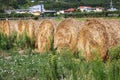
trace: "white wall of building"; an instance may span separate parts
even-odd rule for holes
[[[29,9],[31,13],[34,12],[38,12],[43,13],[45,11],[44,6],[43,4],[39,5],[36,5],[29,8]]]

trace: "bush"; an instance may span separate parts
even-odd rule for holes
[[[36,16],[35,15],[34,20],[38,20],[39,18],[40,17]]]
[[[5,50],[7,50],[15,48],[15,47],[23,49],[28,48],[33,48],[34,50],[34,46],[35,44],[34,39],[32,40],[26,35],[26,31],[25,33],[19,36],[18,37],[16,33],[14,33],[8,36],[2,33],[0,33],[0,49]]]
[[[109,62],[109,61],[105,63],[100,60],[94,60],[87,62],[84,60],[79,56],[78,58],[74,57],[74,55],[69,51],[62,51],[59,55],[56,51],[54,55],[52,51],[51,52],[47,52],[43,54],[41,54],[33,53],[32,50],[26,50],[27,55],[18,55],[17,51],[16,54],[11,56],[9,59],[5,59],[2,57],[0,57],[0,66],[1,64],[0,71],[0,79],[3,80],[11,80],[15,79],[16,80],[20,79],[24,80],[24,79],[28,80],[31,79],[38,80],[36,79],[45,80],[81,80],[119,80],[120,76],[119,72],[120,70],[120,59],[115,61]]]
[[[34,17],[34,15],[26,13],[20,14],[14,13],[8,14],[4,13],[0,13],[0,18],[19,18],[30,17]]]
[[[88,62],[81,56],[81,53],[72,54],[71,51],[67,50],[64,50],[59,53],[56,52],[56,49],[51,49],[51,51],[49,51],[39,54],[36,52],[32,50],[29,39],[25,34],[21,35],[21,37],[16,37],[16,34],[12,35],[13,36],[8,37],[2,34],[0,34],[0,54],[1,56],[2,51],[5,51],[11,54],[6,57],[0,56],[0,75],[0,80],[119,80],[120,78],[120,58],[119,54],[120,50],[120,47],[116,47],[112,48],[109,50],[110,56],[110,60],[109,60],[105,63],[100,59],[99,58],[92,60]],[[13,49],[14,47],[21,48],[21,50],[20,50]],[[19,55],[19,51],[23,51],[23,54]],[[9,49],[11,49],[13,50],[11,52]],[[53,45],[52,43],[51,41],[51,45]],[[16,42],[17,40],[17,44]]]
[[[120,46],[115,46],[117,47],[113,47],[109,49],[110,60],[116,60],[120,59]]]
[[[16,36],[16,34],[11,34],[13,35],[8,36],[0,32],[0,49],[7,50],[13,48],[15,42]]]

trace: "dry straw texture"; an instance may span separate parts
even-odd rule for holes
[[[29,36],[31,40],[32,39],[35,37],[35,31],[34,22],[31,20],[30,20],[26,22],[26,31],[28,38]]]
[[[2,30],[2,22],[4,21],[0,21],[0,33]]]
[[[17,32],[18,26],[18,21],[16,20],[11,20],[9,21],[10,27],[10,34],[15,33],[13,32]]]
[[[38,48],[38,37],[39,27],[41,23],[42,20],[37,21],[33,20],[34,25],[34,29],[35,33],[34,31],[35,41],[35,48]]]
[[[38,41],[37,39],[38,43],[38,48],[39,52],[45,52],[47,50],[51,50],[49,49],[53,46],[51,46],[51,40],[52,42],[54,35],[53,37],[54,33],[54,23],[50,20],[47,19],[45,20],[40,24],[38,32]]]
[[[20,20],[19,22],[18,20],[18,26],[17,33],[18,31],[18,36],[23,34],[25,32],[26,24],[25,26],[25,21]]]
[[[105,59],[105,58],[107,54],[107,42],[108,40],[106,30],[104,25],[103,25],[99,22],[97,20],[91,19],[92,20],[87,20],[84,24],[84,25],[80,31],[79,30],[78,39],[78,43],[77,47],[80,52],[80,50],[82,51],[82,55],[86,57],[87,60],[89,60],[93,58],[95,54],[93,53],[98,52],[96,53],[100,54],[101,58],[104,59]]]
[[[5,20],[1,22],[2,26],[1,24],[1,30],[5,35],[9,35],[10,33],[10,28],[9,21],[7,20]]]
[[[120,20],[116,20],[100,19],[90,19],[86,21],[82,22],[69,18],[59,22],[61,21],[53,21],[46,19],[48,20],[38,21],[30,20],[26,21],[22,20],[16,21],[13,20],[9,21],[8,20],[0,21],[0,31],[7,35],[8,35],[16,31],[18,32],[18,35],[22,35],[25,30],[27,34],[30,39],[35,39],[35,48],[36,46],[39,50],[39,52],[43,52],[50,49],[51,47],[51,40],[55,39],[54,40],[54,48],[57,48],[59,52],[62,49],[69,49],[73,52],[77,51],[77,49],[80,51],[82,51],[83,55],[87,57],[85,58],[88,59],[88,60],[94,57],[94,53],[96,52],[101,55],[101,56],[104,60],[105,58],[106,57],[108,48],[120,45]]]
[[[59,52],[61,49],[66,49],[66,48],[71,50],[73,53],[76,49],[77,39],[78,28],[78,24],[76,20],[69,18],[64,20],[57,26],[56,31],[54,37],[54,47],[58,49]]]
[[[120,45],[120,20],[113,20],[115,19],[111,20],[107,20],[99,19],[99,22],[103,24],[103,26],[104,24],[107,32],[108,40],[108,46],[111,47]]]

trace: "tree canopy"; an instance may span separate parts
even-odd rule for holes
[[[65,9],[73,7],[77,7],[81,5],[86,5],[96,7],[94,6],[98,6],[107,7],[108,8],[110,4],[110,1],[112,0],[34,0],[34,2],[31,1],[33,0],[0,0],[0,12],[2,12],[6,9],[19,9],[24,8],[24,9],[37,4],[44,4],[45,5],[45,9],[52,9],[56,10]],[[113,0],[113,6],[119,9],[120,9],[120,5],[119,7],[120,3],[120,0]]]

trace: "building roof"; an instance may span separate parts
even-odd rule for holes
[[[79,6],[79,8],[93,8],[90,6]]]
[[[69,9],[63,11],[68,12],[73,12],[77,9],[73,8],[69,8]]]

